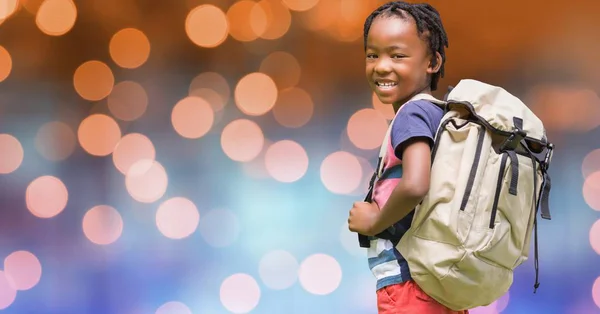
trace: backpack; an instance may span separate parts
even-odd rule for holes
[[[513,270],[528,259],[532,232],[534,236],[535,289],[539,288],[538,273],[537,213],[541,206],[541,218],[551,219],[548,201],[551,183],[548,171],[554,146],[547,140],[543,123],[523,102],[502,88],[466,78],[449,90],[445,101],[431,100],[444,108],[445,112],[435,136],[432,152],[430,191],[415,209],[411,227],[398,236],[395,225],[375,237],[392,240],[409,265],[411,276],[423,291],[438,302],[455,311],[469,309],[490,304],[505,294],[513,283]],[[366,200],[370,203],[373,185],[381,170],[381,162],[385,150],[381,150],[377,169],[372,178]],[[359,234],[359,242],[362,247],[369,247],[369,239]],[[416,98],[428,98],[422,94]]]

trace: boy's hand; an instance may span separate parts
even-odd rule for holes
[[[352,208],[349,213],[348,223],[350,231],[359,233],[360,234],[368,236],[373,236],[381,232],[374,229],[380,212],[380,209],[376,203],[360,202],[355,202]]]

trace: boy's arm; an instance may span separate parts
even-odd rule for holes
[[[402,157],[403,173],[402,178],[397,185],[385,205],[381,210],[373,226],[373,233],[377,234],[383,231],[406,216],[420,203],[427,193],[429,189],[430,181],[431,155],[430,142],[429,138],[417,137],[409,140],[404,146]]]

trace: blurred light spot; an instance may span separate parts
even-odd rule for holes
[[[45,0],[40,6],[36,15],[36,25],[42,32],[48,35],[55,36],[64,35],[72,29],[77,19],[77,8],[75,4],[72,0]]]
[[[259,71],[271,77],[279,89],[281,90],[294,87],[298,84],[301,76],[301,67],[297,59],[290,53],[282,51],[275,51],[263,59],[259,67]]]
[[[37,257],[29,251],[16,251],[7,256],[4,261],[4,272],[13,280],[14,286],[17,290],[28,290],[37,285],[41,278],[42,272],[42,267]]]
[[[22,0],[20,1],[27,11],[35,15],[39,9],[44,0]]]
[[[40,155],[51,161],[60,161],[69,157],[74,151],[76,143],[76,137],[74,131],[65,123],[57,121],[49,122],[41,126],[36,135],[35,140],[35,146]]]
[[[50,218],[56,216],[64,210],[68,202],[69,195],[66,187],[61,180],[53,176],[42,176],[33,180],[28,186],[26,190],[26,204],[29,211],[35,216],[41,218]]]
[[[187,35],[193,43],[200,47],[211,48],[216,47],[223,43],[226,40],[229,30],[227,18],[224,12],[219,8],[213,5],[205,4],[196,7],[190,11],[185,20],[185,28]]]
[[[541,85],[533,88],[528,92],[526,103],[530,106],[532,110],[543,122],[546,129],[555,131],[588,132],[600,125],[600,100],[597,95],[593,90],[578,86],[558,85]],[[564,105],[568,103],[573,105],[569,106]]]
[[[270,145],[265,154],[265,163],[267,172],[277,181],[289,183],[297,181],[304,176],[308,168],[309,161],[307,153],[301,145],[291,140],[282,140]]]
[[[126,176],[126,186],[127,190],[134,200],[144,203],[153,203],[162,197],[165,193],[167,188],[168,182],[167,174],[163,166],[158,161],[145,159],[134,162],[129,169]]]
[[[289,252],[282,250],[275,250],[264,255],[259,262],[259,275],[265,286],[271,289],[277,290],[281,290],[289,288],[296,282],[299,268],[299,264],[295,257]]]
[[[236,103],[239,109],[245,114],[253,116],[259,116],[265,114],[273,108],[278,96],[278,91],[276,86],[272,79],[268,75],[258,72],[248,74],[241,79],[236,86],[234,94]]]
[[[226,105],[229,100],[231,91],[228,82],[221,74],[214,72],[204,72],[195,77],[192,81],[189,88],[189,95],[203,98],[210,103],[214,111],[219,111]],[[214,104],[212,99],[206,98],[206,93],[204,89],[212,90],[220,96],[221,100],[214,100]]]
[[[9,75],[11,73],[12,67],[12,59],[10,53],[2,46],[0,46],[0,82],[4,81]]]
[[[598,171],[600,171],[600,149],[595,149],[586,155],[583,160],[582,167],[582,171],[584,178],[586,178],[592,173]]]
[[[504,295],[494,302],[496,308],[499,313],[504,311],[508,306],[510,299],[510,291],[507,291]]]
[[[19,4],[19,0],[0,0],[0,20],[4,20],[6,19],[16,12],[17,9]]]
[[[585,180],[583,186],[583,193],[584,199],[589,206],[596,211],[600,211],[600,171],[596,171],[589,175]]]
[[[327,156],[323,161],[320,168],[320,172],[321,180],[325,187],[330,191],[337,194],[346,194],[351,192],[359,186],[363,175],[361,166],[357,158],[353,155],[347,152],[342,151],[338,151]]]
[[[598,277],[594,282],[592,289],[592,297],[594,301],[594,302],[600,309],[600,277]]]
[[[285,4],[290,10],[297,11],[306,11],[316,6],[319,1],[320,0],[282,0],[283,4]]]
[[[331,36],[336,39],[345,42],[352,42],[362,38],[363,32],[364,16],[368,15],[371,9],[368,1],[360,0],[345,0],[339,2],[340,4],[338,9],[339,13],[335,22],[328,30]]]
[[[156,223],[159,231],[165,236],[172,239],[183,239],[194,233],[199,223],[199,213],[195,204],[188,199],[181,197],[174,197],[163,202],[159,207],[156,213]]]
[[[357,235],[349,230],[348,222],[344,222],[341,229],[340,236],[340,240],[344,249],[349,253],[354,256],[361,257],[367,257],[367,251],[359,246],[357,242]]]
[[[173,108],[171,116],[171,121],[174,128],[177,133],[184,138],[195,139],[202,137],[210,130],[214,122],[214,113],[209,103],[201,98],[193,96],[188,96],[179,101]]]
[[[252,160],[248,162],[243,163],[242,166],[244,173],[248,176],[252,178],[259,179],[264,179],[271,178],[266,168],[265,161],[265,154],[268,149],[272,143],[272,142],[265,138],[265,141],[263,145],[263,148],[257,157]]]
[[[369,160],[363,157],[357,156],[356,157],[359,162],[361,166],[362,172],[362,178],[360,183],[354,191],[350,193],[350,195],[363,196],[368,192],[368,184],[374,172],[374,167]]]
[[[339,19],[341,5],[339,0],[324,0],[319,2],[312,8],[304,12],[299,17],[306,28],[310,30],[317,31],[323,31],[329,27]]]
[[[388,124],[385,118],[374,109],[366,108],[358,111],[352,115],[348,122],[347,130],[350,141],[358,148],[368,150],[378,148],[380,147],[383,139],[388,128]]]
[[[2,152],[0,155],[0,174],[7,174],[12,172],[19,168],[23,160],[24,152],[21,144],[18,139],[13,136],[9,134],[0,134],[0,152]]]
[[[317,295],[328,295],[338,288],[342,278],[342,271],[338,262],[331,256],[324,254],[315,254],[306,258],[301,264],[299,270],[299,280],[303,288],[308,292]]]
[[[16,299],[17,291],[14,286],[12,279],[4,272],[0,270],[0,310],[3,310],[11,306],[15,299]]]
[[[589,237],[591,246],[596,253],[600,255],[600,220],[598,220],[591,226]]]
[[[115,85],[107,99],[108,107],[111,113],[117,118],[124,121],[132,121],[137,119],[145,113],[148,105],[148,96],[143,86],[136,82],[130,81],[122,81]]]
[[[286,127],[293,128],[298,128],[303,126],[310,121],[314,112],[314,104],[311,96],[304,90],[300,88],[292,87],[281,91],[273,109],[273,115],[277,122]]]
[[[85,235],[92,243],[100,245],[107,245],[113,243],[121,236],[123,229],[123,221],[118,211],[113,207],[106,205],[98,205],[87,211],[83,219],[83,231]]]
[[[267,14],[265,11],[265,6],[255,2],[255,4],[250,8],[248,18],[248,22],[251,30],[256,37],[260,37],[264,34],[267,29],[268,25]]]
[[[213,111],[217,112],[223,109],[225,105],[223,99],[219,93],[212,89],[206,88],[200,88],[193,91],[190,95],[194,97],[199,97],[205,101],[209,104]]]
[[[110,68],[104,63],[100,61],[92,60],[93,61],[88,61],[80,65],[76,70],[74,74],[74,86],[77,93],[84,99],[92,101],[98,101],[103,99],[111,93],[114,83],[114,77]]]
[[[87,153],[96,156],[106,156],[112,153],[117,144],[121,138],[121,131],[119,126],[113,118],[103,114],[92,114],[83,120],[79,126],[78,133],[78,139],[81,146]]]
[[[393,119],[395,115],[394,110],[392,104],[384,104],[380,101],[378,96],[374,93],[372,95],[372,104],[374,109],[381,114],[384,118],[388,120],[392,120]]]
[[[228,10],[226,15],[228,20],[230,36],[239,41],[246,42],[255,40],[258,36],[263,33],[266,26],[266,17],[263,11],[263,21],[262,32],[260,32],[260,16],[254,17],[258,20],[251,24],[251,15],[253,8],[258,5],[255,1],[247,0],[241,0],[234,3]],[[258,33],[253,29],[252,24],[256,27],[259,32]],[[259,5],[258,10],[255,14],[259,14],[261,9]]]
[[[238,273],[226,278],[221,285],[220,290],[220,300],[224,307],[229,311],[233,313],[247,313],[253,310],[259,304],[261,293],[260,288],[254,278],[249,275],[241,273]]]
[[[287,33],[291,25],[291,14],[288,8],[282,4],[280,0],[262,0],[257,3],[258,7],[253,8],[253,12],[251,13],[252,19],[252,25],[260,25],[261,14],[258,10],[262,9],[266,17],[266,28],[260,37],[264,39],[271,40],[279,39]]]
[[[121,67],[131,69],[136,68],[144,64],[148,60],[150,52],[150,44],[146,35],[140,30],[133,28],[125,28],[114,34],[111,39],[109,45],[109,52],[114,62]]]
[[[133,164],[141,160],[155,160],[155,149],[153,144],[147,136],[139,133],[131,133],[124,136],[117,144],[112,155],[115,166],[125,176]]]
[[[263,148],[264,140],[264,136],[261,128],[253,121],[245,119],[237,119],[225,126],[221,135],[221,145],[224,152],[231,160],[242,162],[247,162],[252,160],[257,157]]]
[[[156,310],[155,314],[192,314],[192,311],[184,304],[180,302],[175,301],[171,301],[166,303],[161,306]]]
[[[199,231],[204,240],[211,246],[220,248],[228,246],[234,243],[238,238],[240,231],[240,224],[236,215],[231,211],[223,209],[214,209],[205,214],[199,224]]]
[[[494,303],[490,304],[492,305],[477,307],[469,310],[469,314],[499,314],[499,313],[494,305]]]

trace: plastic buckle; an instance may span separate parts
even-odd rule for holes
[[[512,150],[516,149],[520,142],[526,137],[526,133],[522,130],[518,129],[514,129],[511,135],[504,141],[500,147],[500,151]]]
[[[543,163],[544,171],[547,171],[549,168],[553,156],[554,144],[549,143],[551,144],[548,144],[548,149],[546,153],[545,158]]]

